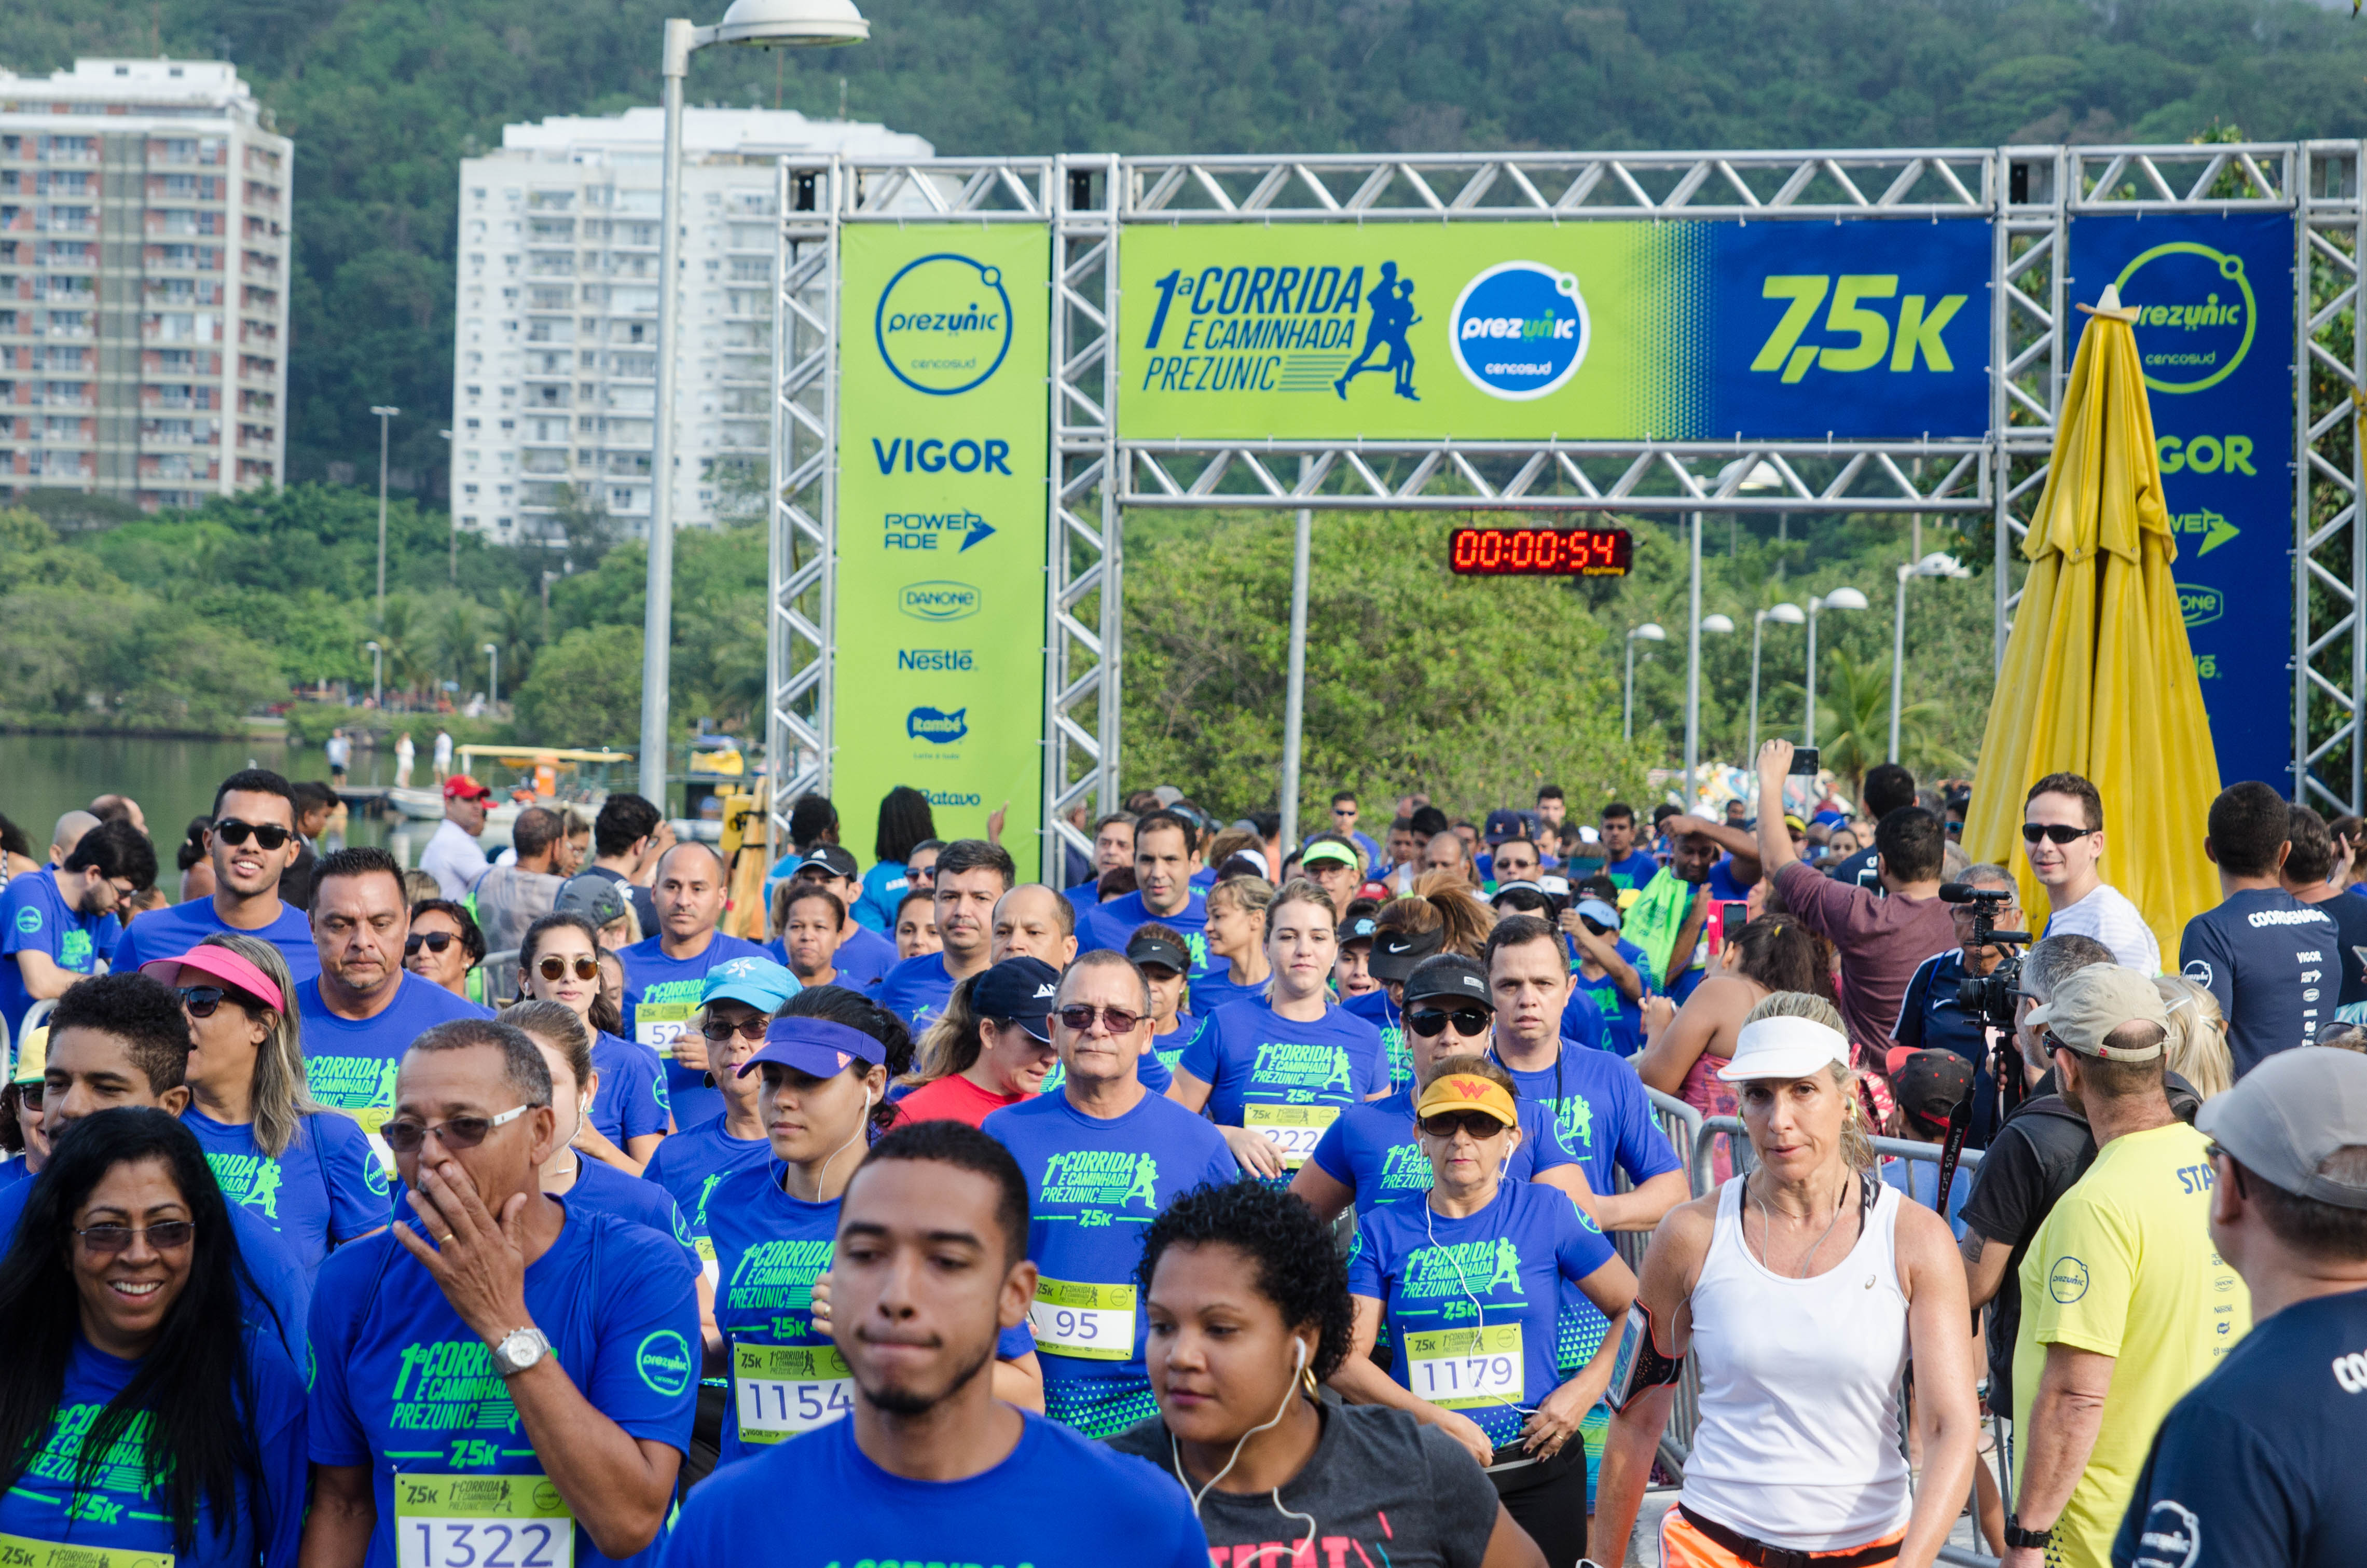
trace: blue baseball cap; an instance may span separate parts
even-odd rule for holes
[[[1008,958],[981,972],[971,983],[970,1006],[978,1017],[1010,1021],[1039,1041],[1049,1041],[1048,1017],[1059,980],[1059,971],[1038,959],[1024,955]]]
[[[737,1000],[767,1014],[775,1012],[803,986],[787,968],[768,959],[744,956],[730,960],[707,971],[699,999],[701,1006],[719,999]]]
[[[816,1017],[794,1017],[775,1018],[767,1029],[764,1045],[737,1070],[742,1077],[764,1062],[777,1062],[820,1079],[844,1072],[856,1059],[872,1065],[885,1064],[886,1048],[882,1042],[870,1035],[848,1026]]]

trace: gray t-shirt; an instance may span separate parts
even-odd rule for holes
[[[1282,1506],[1302,1517],[1288,1517],[1277,1510],[1273,1494],[1207,1493],[1200,1506],[1201,1521],[1212,1548],[1285,1542],[1281,1562],[1288,1562],[1288,1545],[1306,1537],[1306,1515],[1315,1519],[1317,1540],[1345,1537],[1363,1548],[1343,1559],[1400,1568],[1480,1568],[1501,1505],[1494,1486],[1467,1451],[1444,1434],[1390,1406],[1347,1406],[1328,1396],[1319,1404],[1324,1429],[1309,1462],[1279,1492]],[[1107,1439],[1114,1449],[1150,1460],[1164,1475],[1176,1475],[1174,1452],[1163,1421],[1154,1417]]]

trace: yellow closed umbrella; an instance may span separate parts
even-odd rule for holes
[[[1988,719],[1963,843],[1972,857],[2013,868],[2033,932],[2051,909],[2020,846],[2023,800],[2031,785],[2049,773],[2074,772],[2094,782],[2103,803],[2106,850],[2101,873],[2141,911],[2172,970],[2185,921],[2218,903],[2217,880],[2203,851],[2208,807],[2220,790],[2215,755],[2171,570],[2177,553],[2163,494],[2155,435],[2132,325],[2139,315],[2107,288],[2078,347],[2040,506],[2022,548],[2031,566]]]

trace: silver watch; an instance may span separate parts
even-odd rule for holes
[[[528,1326],[513,1330],[491,1347],[491,1354],[497,1372],[505,1379],[531,1369],[550,1353],[551,1347],[548,1338],[538,1329]]]

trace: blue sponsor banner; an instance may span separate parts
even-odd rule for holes
[[[2173,569],[2223,780],[2259,779],[2288,788],[2292,764],[2292,648],[2293,230],[2289,213],[2079,217],[2072,222],[2069,246],[2071,298],[2092,301],[2108,283],[2116,284],[2124,303],[2145,312],[2134,330],[2145,371],[2166,497],[2180,553]],[[2084,332],[2090,317],[2075,312],[2075,331]]]

